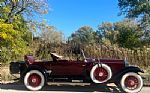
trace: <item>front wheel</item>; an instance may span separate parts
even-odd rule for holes
[[[27,72],[24,78],[24,85],[25,85],[27,89],[34,91],[36,91],[42,89],[45,83],[45,78],[43,74],[38,70],[32,70],[28,72]]]
[[[132,72],[131,72],[124,74],[121,79],[120,82],[120,86],[123,91],[129,93],[136,93],[140,91],[142,89],[143,85],[143,81],[141,77],[141,76],[136,73]]]

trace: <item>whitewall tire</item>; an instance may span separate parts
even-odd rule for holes
[[[108,65],[104,64],[98,64],[94,66],[93,66],[92,70],[91,68],[90,76],[93,82],[96,83],[102,83],[106,82],[112,77],[112,73],[111,69]]]
[[[122,76],[120,83],[121,87],[122,90],[128,93],[136,93],[140,91],[142,89],[143,85],[143,81],[141,77],[141,76],[136,73],[132,72],[128,72],[130,73],[126,73],[126,74]]]
[[[45,77],[44,76],[40,71],[36,70],[32,70],[28,72],[27,72],[24,78],[24,85],[25,85],[27,89],[34,91],[36,91],[42,89],[45,84]]]

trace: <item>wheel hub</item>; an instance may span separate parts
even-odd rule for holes
[[[102,72],[100,72],[99,75],[101,77],[105,74]]]
[[[37,81],[36,77],[35,79],[34,77],[32,80],[32,83],[36,83]]]
[[[29,85],[35,87],[39,86],[41,82],[41,77],[37,74],[34,73],[30,75],[28,79]]]
[[[129,85],[128,83],[129,86],[134,86],[135,84],[136,83],[132,80],[130,80],[128,81]]]
[[[107,70],[101,67],[98,68],[96,68],[94,74],[95,78],[100,81],[103,81],[107,79],[108,75],[107,71],[105,71]]]
[[[128,89],[133,90],[137,88],[138,86],[138,79],[136,77],[132,76],[128,76],[125,81],[125,84]]]

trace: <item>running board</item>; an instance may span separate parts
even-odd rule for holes
[[[91,85],[95,86],[99,85],[103,85],[104,87],[105,83],[104,85],[102,84],[97,84],[95,85],[95,83],[79,83],[75,82],[77,83],[73,82],[47,82],[48,85],[54,85],[61,86],[65,85],[78,86],[87,86]],[[113,83],[109,83],[108,85],[107,83],[106,86],[117,86]]]
[[[63,78],[50,78],[49,77],[48,82],[67,82],[71,83],[69,82],[79,83],[83,83],[83,80],[73,80],[75,79],[71,80],[73,79]]]
[[[90,83],[84,83],[78,82],[80,83],[74,82],[47,82],[48,85],[59,85],[57,86],[66,85],[70,85],[74,86],[77,85],[81,86],[90,85]]]

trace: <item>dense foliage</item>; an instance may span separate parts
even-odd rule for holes
[[[149,53],[150,42],[150,3],[148,0],[119,0],[119,6],[121,14],[125,14],[127,18],[121,21],[113,23],[107,22],[103,22],[102,24],[98,24],[98,27],[95,29],[89,26],[83,26],[73,33],[71,35],[67,40],[64,40],[62,31],[61,33],[56,27],[47,24],[45,21],[39,22],[32,17],[32,15],[36,15],[46,14],[48,10],[47,4],[45,0],[30,0],[1,0],[0,3],[0,63],[4,63],[4,64],[8,63],[12,61],[22,60],[25,54],[31,54],[35,56],[39,59],[50,59],[50,52],[56,52],[63,55],[67,54],[68,59],[73,59],[77,56],[79,59],[79,54],[81,53],[80,48],[86,51],[86,55],[93,57],[115,57],[120,58],[121,54],[125,56],[123,52],[127,52],[129,56],[132,55],[131,58],[135,57],[134,54],[138,55],[135,53],[143,53],[142,56],[144,56],[147,61]],[[146,53],[148,55],[143,55]],[[140,50],[140,52],[137,51]]]
[[[41,13],[44,9],[45,11],[45,6],[43,5],[47,4],[43,1],[45,0],[40,0],[37,2],[36,2],[33,0],[1,0],[0,3],[0,63],[5,63],[5,64],[11,61],[22,60],[23,56],[24,55],[30,53],[30,51],[32,51],[28,45],[31,43],[32,39],[32,33],[29,28],[28,23],[31,20],[26,20],[25,14],[35,14],[33,13],[37,12]]]
[[[119,12],[124,15],[128,18],[136,18],[134,19],[138,20],[139,26],[144,30],[143,41],[146,43],[150,43],[150,1],[148,0],[117,0],[119,1],[118,5],[121,11]]]

